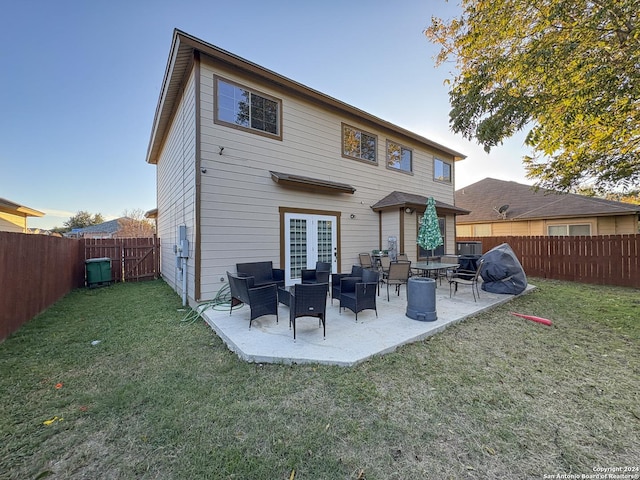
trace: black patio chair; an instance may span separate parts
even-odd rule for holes
[[[353,265],[350,273],[339,273],[331,275],[331,303],[333,304],[333,299],[340,299],[341,287],[341,279],[349,277],[354,277],[361,278],[363,269],[360,265]]]
[[[323,338],[326,338],[326,312],[327,290],[327,284],[318,283],[316,284],[296,284],[292,289],[292,293],[290,301],[290,329],[293,325],[294,342],[296,339],[296,319],[299,317],[316,317],[323,328]]]
[[[254,287],[254,277],[240,277],[229,272],[227,273],[230,289],[230,293],[232,297],[230,312],[230,316],[234,307],[244,303],[250,307],[250,318],[249,329],[251,326],[253,319],[266,315],[276,315],[276,321],[278,324],[278,305],[277,288],[276,284]]]
[[[340,308],[341,313],[344,308],[348,308],[355,313],[355,321],[357,322],[358,316],[358,312],[368,309],[373,309],[378,317],[377,310],[376,299],[379,275],[378,271],[371,269],[363,269],[361,278],[351,277],[341,278]]]
[[[320,283],[327,284],[328,288],[330,273],[331,275],[332,264],[328,262],[316,262],[316,269],[302,269],[301,274],[301,279],[303,284],[311,284]]]

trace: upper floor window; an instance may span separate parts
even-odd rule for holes
[[[409,149],[395,142],[387,140],[387,167],[391,169],[396,169],[408,173],[412,172],[412,150]]]
[[[442,160],[438,158],[434,158],[434,179],[438,181],[446,182],[447,183],[451,183],[452,179],[451,178],[451,164]]]
[[[353,127],[343,124],[342,133],[342,155],[346,157],[354,158],[367,161],[374,163],[378,160],[376,158],[377,144],[377,138],[375,135],[365,132]]]
[[[552,225],[548,226],[548,236],[591,236],[591,224],[575,224],[573,225]]]
[[[281,101],[272,97],[254,91],[220,78],[216,78],[216,107],[215,122],[236,128],[245,129],[253,132],[281,138]]]

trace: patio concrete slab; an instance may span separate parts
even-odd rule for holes
[[[450,299],[448,284],[436,287],[436,301],[437,321],[417,321],[406,316],[406,291],[403,287],[399,297],[392,292],[389,302],[384,288],[377,298],[378,317],[372,309],[359,312],[357,324],[353,312],[346,309],[340,312],[338,300],[327,299],[326,340],[316,318],[301,317],[296,320],[296,342],[289,327],[289,309],[285,305],[279,304],[279,323],[273,315],[256,318],[249,330],[249,308],[244,306],[231,314],[227,311],[209,309],[202,313],[205,320],[231,350],[245,361],[257,363],[279,363],[283,364],[308,363],[347,366],[353,366],[375,356],[394,351],[400,346],[422,340],[443,330],[448,326],[483,311],[512,300],[516,296],[495,294],[482,291],[476,303],[469,288],[462,288]],[[530,284],[524,294],[535,288]]]

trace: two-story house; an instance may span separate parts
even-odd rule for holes
[[[157,230],[161,239],[162,277],[191,304],[213,298],[226,280],[226,271],[234,272],[236,263],[268,260],[285,271],[288,285],[297,282],[302,268],[313,268],[316,261],[331,261],[334,272],[347,271],[358,262],[358,253],[387,248],[391,238],[413,261],[426,254],[415,245],[419,222],[428,197],[435,197],[445,243],[443,252],[455,251],[455,215],[469,213],[454,206],[455,161],[465,158],[460,153],[319,92],[180,31],[175,31],[154,119],[146,161],[157,166]]]

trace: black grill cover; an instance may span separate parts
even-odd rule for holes
[[[503,243],[483,255],[482,258],[484,262],[481,273],[483,280],[482,289],[489,292],[501,294],[520,294],[527,288],[527,280],[526,275],[520,263],[512,249],[507,243]]]

